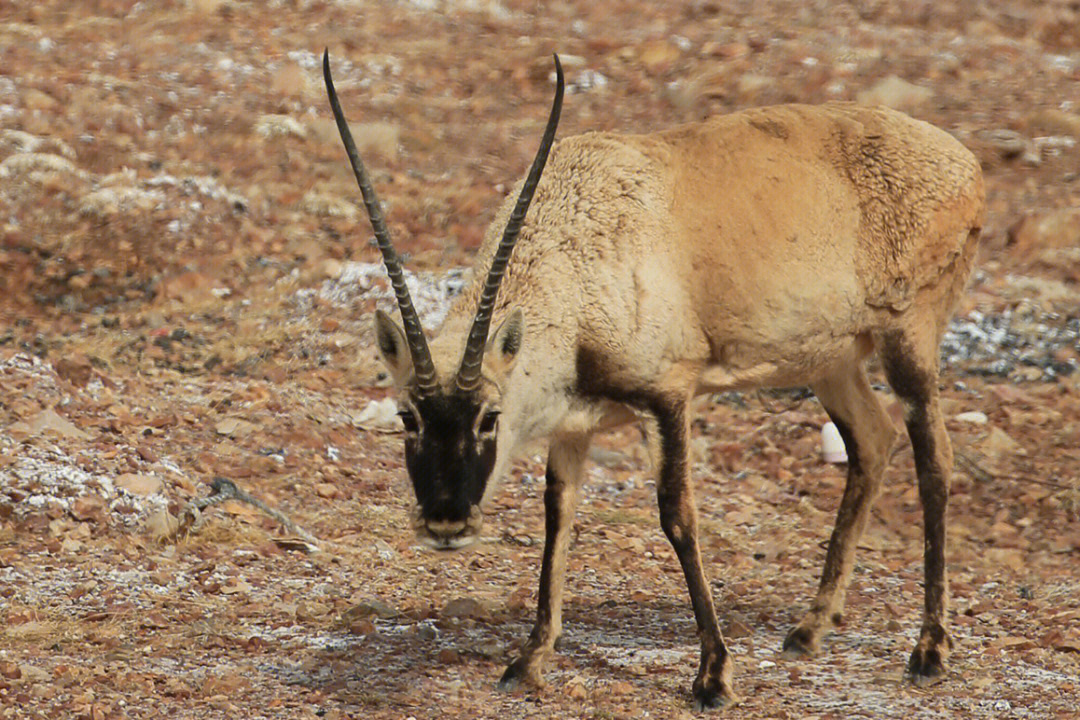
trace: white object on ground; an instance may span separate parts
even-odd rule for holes
[[[396,432],[402,429],[401,419],[396,415],[398,409],[395,400],[389,397],[382,400],[373,400],[359,413],[352,417],[353,426],[365,429],[387,432]]]
[[[988,418],[985,413],[978,411],[970,411],[957,414],[954,418],[956,421],[982,425],[988,423]]]
[[[827,422],[822,428],[821,432],[822,440],[822,451],[825,462],[840,464],[848,462],[848,458],[843,440],[836,425],[831,422]]]

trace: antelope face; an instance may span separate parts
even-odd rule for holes
[[[405,464],[416,495],[417,505],[414,517],[414,526],[419,538],[436,549],[456,549],[472,543],[479,537],[483,519],[480,504],[495,465],[499,420],[498,404],[481,398],[477,393],[454,392],[405,400],[399,413],[405,429]]]
[[[375,318],[376,338],[381,356],[400,390],[398,402],[404,431],[405,463],[417,500],[413,523],[419,538],[436,549],[454,549],[466,546],[478,539],[483,519],[480,505],[495,469],[500,437],[507,438],[513,433],[500,432],[502,393],[522,344],[524,319],[521,310],[514,310],[500,325],[484,349],[480,371],[472,382],[463,382],[461,372],[448,382],[439,382],[435,373],[430,383],[424,383],[414,363],[405,332],[385,313],[377,312]]]
[[[495,333],[488,337],[499,287],[551,149],[558,124],[565,84],[561,65],[555,56],[556,92],[543,138],[496,250],[479,294],[476,313],[456,372],[437,371],[378,200],[352,138],[332,80],[328,52],[323,53],[324,78],[333,114],[374,231],[403,321],[401,327],[382,311],[375,312],[375,329],[378,348],[401,393],[401,417],[406,431],[405,462],[418,499],[414,523],[421,538],[440,550],[462,547],[477,540],[482,522],[480,504],[497,462],[497,437],[511,434],[499,431],[500,395],[521,345],[523,330],[522,311],[512,310]]]

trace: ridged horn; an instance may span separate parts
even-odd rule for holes
[[[336,93],[332,79],[327,48],[324,52],[323,67],[324,79],[333,114],[357,183],[362,195],[376,240],[383,257],[384,265],[392,285],[403,322],[406,338],[421,394],[431,394],[437,387],[436,373],[426,338],[405,281],[400,261],[394,249],[389,232],[384,220],[380,203],[360,158]]]
[[[481,374],[482,362],[496,298],[505,271],[546,163],[554,139],[560,116],[564,90],[564,77],[558,54],[554,55],[557,86],[551,111],[541,143],[495,254],[480,297],[476,314],[468,337],[456,380],[457,387],[464,391],[471,391],[478,386]]]

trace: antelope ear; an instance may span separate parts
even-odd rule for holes
[[[413,363],[405,335],[402,329],[388,314],[381,310],[376,310],[374,318],[374,326],[378,350],[396,385],[400,387],[406,383],[413,372]]]
[[[503,321],[490,339],[488,348],[485,353],[485,360],[489,362],[490,367],[500,376],[504,377],[511,371],[523,341],[524,331],[524,322],[523,311],[516,306]]]

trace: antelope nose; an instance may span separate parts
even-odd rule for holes
[[[466,529],[466,520],[428,520],[426,523],[426,528],[432,536],[441,539],[449,539],[461,535]]]

